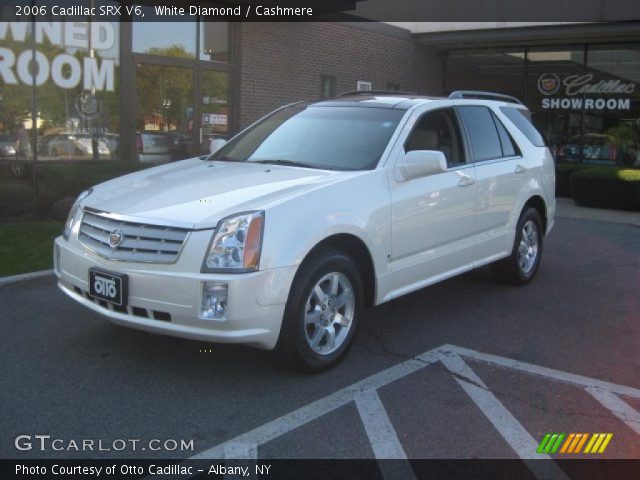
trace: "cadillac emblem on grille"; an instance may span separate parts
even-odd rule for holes
[[[117,230],[113,230],[109,235],[109,246],[114,249],[118,247],[122,242],[124,238],[124,236],[121,231]]]

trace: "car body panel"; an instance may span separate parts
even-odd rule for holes
[[[335,171],[273,164],[215,161],[195,158],[140,171],[95,186],[91,194],[80,202],[80,209],[90,208],[118,221],[184,228],[190,230],[174,264],[120,262],[98,255],[79,241],[79,213],[68,239],[58,238],[55,244],[56,272],[62,290],[84,305],[120,324],[167,334],[212,341],[246,343],[263,348],[273,348],[278,339],[283,312],[298,268],[318,244],[336,235],[348,235],[363,243],[374,267],[374,305],[511,254],[517,220],[524,206],[532,197],[540,196],[546,208],[547,232],[552,228],[555,209],[553,159],[548,149],[534,146],[499,110],[506,102],[402,97],[332,99],[326,105],[401,109],[406,111],[373,170]],[[454,166],[438,173],[404,182],[396,169],[404,154],[404,143],[420,115],[442,106],[487,105],[503,123],[521,150],[522,156]],[[201,273],[201,267],[215,231],[226,217],[251,210],[265,212],[259,270],[247,273]],[[130,304],[151,312],[158,310],[172,314],[170,323],[115,310],[88,297],[88,269],[93,266],[129,276]],[[225,282],[229,287],[228,313],[223,321],[203,320],[198,317],[204,281]]]

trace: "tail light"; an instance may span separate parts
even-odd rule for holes
[[[138,153],[142,153],[143,151],[143,143],[142,138],[140,134],[137,134],[136,137],[136,148]]]

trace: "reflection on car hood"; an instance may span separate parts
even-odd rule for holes
[[[138,221],[161,224],[168,222],[189,228],[213,228],[221,218],[240,212],[263,209],[272,204],[291,199],[307,191],[359,174],[359,172],[340,172],[242,162],[212,162],[195,158],[153,168],[108,181],[95,187],[93,193],[86,199],[85,206],[108,212],[126,216]]]

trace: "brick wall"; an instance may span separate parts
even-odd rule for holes
[[[321,92],[321,75],[332,75],[336,77],[336,93],[356,90],[356,80],[371,81],[373,89],[386,90],[389,84],[399,85],[400,90],[426,94],[441,94],[442,62],[435,51],[418,45],[406,38],[339,23],[243,23],[238,32],[240,82],[237,124],[241,129],[268,112],[284,104],[299,100],[318,98]]]

